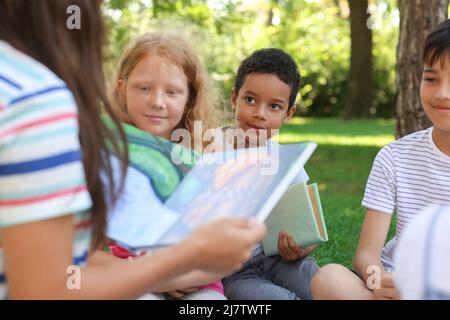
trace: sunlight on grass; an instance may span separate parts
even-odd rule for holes
[[[324,144],[350,146],[372,146],[381,147],[393,141],[394,141],[394,122],[391,120],[371,120],[345,121],[337,119],[294,118],[286,125],[282,128],[279,140],[282,143],[306,141],[313,141],[319,144]]]
[[[376,126],[385,124],[389,124],[389,125],[394,123],[394,121],[390,119],[384,119],[386,120],[381,119],[371,120],[343,120],[336,118],[311,118],[297,117],[293,117],[290,121],[289,119],[289,124],[300,124],[302,125],[312,123],[333,123],[350,124],[354,124],[358,125],[368,123],[376,125]]]
[[[374,146],[381,147],[393,141],[395,136],[391,135],[367,136],[334,135],[326,135],[304,134],[282,134],[280,137],[280,143],[286,143],[304,141],[312,141],[321,144],[341,145],[354,146]]]

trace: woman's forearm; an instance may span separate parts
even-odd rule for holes
[[[172,247],[160,250],[150,255],[144,256],[134,260],[120,259],[113,256],[108,257],[106,253],[98,255],[92,260],[90,264],[67,276],[66,283],[41,291],[40,296],[44,299],[125,299],[136,298],[148,292],[157,292],[159,288],[165,287],[170,288],[174,277],[178,277],[187,272],[194,266],[186,261],[194,261],[194,257],[186,257],[190,254],[188,250],[181,249],[178,245]],[[73,281],[79,281],[80,285],[78,288],[66,285]]]
[[[218,280],[222,277],[218,274],[205,272],[201,270],[192,270],[175,277],[171,278],[165,282],[155,284],[151,292],[157,293],[170,291],[184,288],[201,286]],[[120,263],[122,264],[127,260],[116,257],[113,255],[100,250],[97,250],[92,253],[89,258],[88,263],[89,267],[100,266],[106,266],[112,264]],[[142,257],[136,258],[141,259]]]
[[[214,273],[210,273],[199,270],[194,270],[189,272],[172,279],[164,283],[154,287],[155,288],[153,292],[165,292],[185,288],[201,286],[220,280],[222,276]]]
[[[180,250],[178,246],[173,246],[133,260],[120,259],[115,263],[89,266],[81,270],[82,279],[81,283],[82,285],[81,289],[74,293],[75,297],[79,294],[84,298],[119,299],[123,299],[132,297],[136,298],[148,292],[157,292],[159,288],[164,287],[171,288],[170,284],[174,277],[178,277],[194,267],[187,261],[195,261],[194,257],[186,257],[191,254],[189,250]],[[98,274],[106,275],[99,279]],[[127,264],[126,268],[123,267]]]
[[[73,266],[72,245],[74,234],[72,215],[2,229],[5,260],[5,270],[8,270],[8,296],[13,299],[133,299],[149,292],[174,289],[196,285],[214,280],[227,273],[238,269],[248,257],[256,242],[261,240],[265,232],[264,225],[253,224],[245,220],[229,219],[216,220],[200,227],[186,239],[178,244],[132,260],[110,257],[100,252],[91,256],[85,267],[80,268]],[[217,278],[200,272],[189,274],[190,270],[205,270],[218,273]],[[170,279],[180,278],[176,281]]]
[[[117,263],[123,261],[123,259],[117,257],[112,254],[106,252],[99,249],[92,252],[90,254],[88,258],[88,265],[93,266],[103,265],[107,265],[111,263]]]

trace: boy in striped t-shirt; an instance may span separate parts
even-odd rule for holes
[[[420,92],[422,104],[425,112],[433,124],[433,127],[411,134],[384,147],[378,154],[375,160],[368,180],[362,205],[367,209],[359,244],[354,261],[355,273],[342,266],[333,264],[323,267],[316,275],[312,283],[313,297],[322,299],[398,299],[399,295],[394,283],[394,269],[393,258],[397,241],[402,235],[403,230],[412,219],[423,212],[426,207],[433,204],[442,205],[450,205],[450,37],[450,19],[441,24],[427,37],[423,57],[424,66]],[[393,212],[397,212],[397,225],[395,237],[385,244]]]

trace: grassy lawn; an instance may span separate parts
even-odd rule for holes
[[[364,216],[364,210],[360,205],[364,192],[365,186],[374,158],[381,147],[394,140],[394,120],[344,121],[337,119],[313,119],[295,118],[281,130],[280,142],[314,141],[318,143],[318,147],[305,168],[310,177],[310,181],[318,183],[330,241],[316,250],[314,254],[320,266],[333,262],[351,266]],[[394,233],[394,220],[391,226],[390,236]]]

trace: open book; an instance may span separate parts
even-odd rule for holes
[[[311,142],[289,144],[268,148],[264,147],[245,149],[224,153],[204,154],[194,167],[190,170],[167,200],[156,205],[154,200],[152,206],[141,210],[127,210],[127,201],[133,206],[133,197],[121,204],[121,208],[108,218],[107,236],[124,247],[134,252],[144,251],[176,243],[184,239],[198,226],[208,221],[222,217],[240,217],[255,218],[263,222],[314,151],[317,145]],[[133,171],[129,170],[126,180],[132,180]],[[139,186],[134,186],[135,194],[140,192]]]
[[[317,184],[308,185],[305,183],[301,183],[290,186],[278,203],[274,208],[266,221],[268,233],[263,241],[263,248],[266,255],[273,255],[278,254],[278,239],[280,231],[285,231],[292,235],[297,244],[303,247],[306,247],[315,244],[319,244],[328,241],[328,236],[317,186]]]

